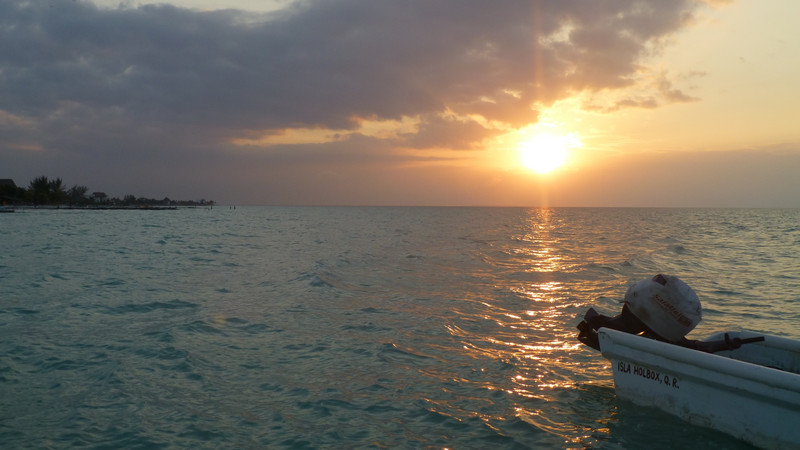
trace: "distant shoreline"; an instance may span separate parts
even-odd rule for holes
[[[131,194],[125,195],[122,199],[115,197],[110,197],[104,192],[96,191],[89,195],[87,186],[75,185],[67,190],[61,178],[50,179],[46,176],[40,176],[31,181],[28,188],[18,187],[12,179],[0,179],[0,205],[16,208],[24,209],[29,207],[47,209],[82,209],[103,210],[120,209],[124,210],[131,209],[167,210],[179,207],[199,207],[213,206],[215,201],[202,199],[198,201],[172,200],[166,197],[160,200],[153,198],[137,197]]]
[[[160,206],[138,205],[128,205],[124,206],[120,205],[100,205],[80,206],[58,205],[10,205],[7,207],[17,210],[83,210],[87,211],[102,210],[145,210],[149,211],[162,210],[171,210],[184,209],[201,208],[198,206]],[[202,208],[209,208],[204,206]]]

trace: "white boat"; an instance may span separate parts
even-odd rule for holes
[[[642,280],[630,287],[625,295],[621,313],[614,317],[604,316],[590,308],[578,326],[578,340],[599,351],[611,362],[616,392],[619,397],[640,405],[655,407],[695,424],[719,430],[760,447],[772,449],[800,449],[800,341],[749,331],[718,333],[703,340],[688,340],[685,336],[700,322],[702,314],[700,301],[695,292],[677,277],[659,274],[650,279]]]
[[[764,336],[764,341],[745,344],[738,349],[721,351],[713,354],[608,328],[600,328],[598,332],[601,354],[611,362],[616,392],[619,397],[640,405],[655,407],[695,424],[716,429],[763,448],[778,449],[800,448],[800,341],[747,331],[716,334],[702,341],[746,339]]]

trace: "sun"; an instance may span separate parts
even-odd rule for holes
[[[538,133],[527,140],[519,144],[517,148],[519,152],[522,165],[528,169],[540,174],[544,174],[552,172],[565,164],[570,148],[580,146],[578,139],[573,134],[563,135],[558,135],[543,133]]]

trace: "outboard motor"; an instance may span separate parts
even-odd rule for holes
[[[619,315],[612,317],[600,315],[592,308],[587,311],[582,322],[578,325],[579,332],[578,340],[600,351],[597,329],[605,327],[662,341],[683,345],[686,341],[685,336],[700,322],[702,315],[700,300],[694,291],[685,283],[675,276],[659,274],[649,279],[641,280],[629,288],[625,295],[622,311]]]
[[[694,291],[677,277],[659,274],[650,279],[646,279],[638,282],[629,288],[625,295],[623,307],[621,313],[614,317],[602,316],[591,307],[577,327],[580,331],[578,337],[579,341],[597,350],[601,350],[597,330],[604,327],[642,336],[709,353],[738,349],[744,344],[764,341],[765,337],[759,336],[743,339],[736,337],[732,338],[725,332],[724,339],[716,341],[707,341],[689,340],[684,337],[701,321],[702,314],[700,301]]]

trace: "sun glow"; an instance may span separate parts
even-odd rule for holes
[[[537,173],[544,174],[549,173],[564,165],[567,161],[568,154],[570,148],[582,146],[579,140],[573,133],[562,135],[557,135],[546,133],[538,133],[520,144],[517,148],[520,154],[520,160],[523,166]]]

